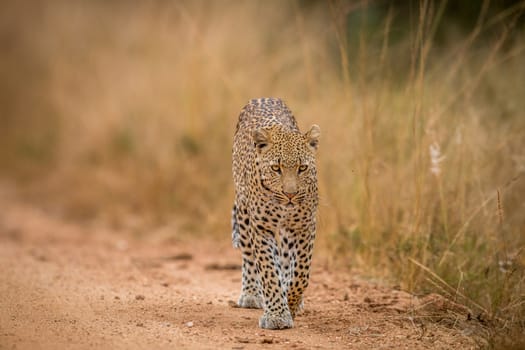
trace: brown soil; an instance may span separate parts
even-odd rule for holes
[[[404,292],[387,288],[364,280],[346,271],[334,271],[323,266],[321,257],[315,260],[310,286],[306,293],[305,311],[295,319],[295,329],[274,331],[260,329],[257,322],[262,311],[236,308],[231,305],[238,295],[240,284],[239,252],[230,247],[228,233],[222,243],[211,240],[178,240],[157,232],[140,239],[125,233],[67,223],[39,209],[0,196],[0,349],[138,349],[186,348],[191,349],[317,349],[358,349],[381,348],[404,349],[461,349],[478,348],[480,339],[472,336],[478,325],[468,319],[468,310],[434,295],[419,299]]]

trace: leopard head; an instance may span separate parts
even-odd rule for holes
[[[274,201],[289,207],[300,203],[313,195],[317,196],[317,174],[315,158],[319,142],[320,132],[319,126],[314,125],[304,134],[294,131],[290,131],[276,125],[270,128],[263,128],[255,130],[252,135],[256,154],[256,164],[258,169],[261,187],[265,193],[271,196]]]

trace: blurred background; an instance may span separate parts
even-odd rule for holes
[[[250,98],[265,96],[282,97],[293,111],[302,130],[317,122],[322,131],[319,159],[321,197],[317,254],[334,264],[362,268],[366,273],[386,278],[415,293],[438,292],[477,310],[507,330],[525,328],[525,42],[523,1],[276,1],[53,1],[3,1],[0,7],[0,182],[26,200],[64,218],[88,224],[96,222],[141,236],[159,227],[171,227],[171,234],[229,241],[232,198],[231,159],[232,138],[239,111]]]

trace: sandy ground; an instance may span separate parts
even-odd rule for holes
[[[238,296],[240,285],[240,253],[229,246],[229,233],[225,233],[224,242],[177,240],[170,236],[154,234],[145,238],[137,239],[126,233],[99,228],[88,228],[65,222],[37,208],[0,196],[0,349],[259,349],[426,349],[477,348],[479,344],[473,334],[477,326],[467,319],[466,311],[434,295],[418,299],[406,293],[368,282],[347,271],[333,271],[321,265],[322,258],[315,259],[311,283],[306,295],[304,312],[295,319],[295,329],[275,331],[258,329],[258,321],[261,311],[236,308],[231,306]]]

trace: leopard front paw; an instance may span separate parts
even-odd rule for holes
[[[266,329],[285,329],[293,327],[293,320],[290,313],[287,309],[286,311],[282,313],[277,315],[273,314],[264,313],[261,317],[259,321],[259,327]]]

